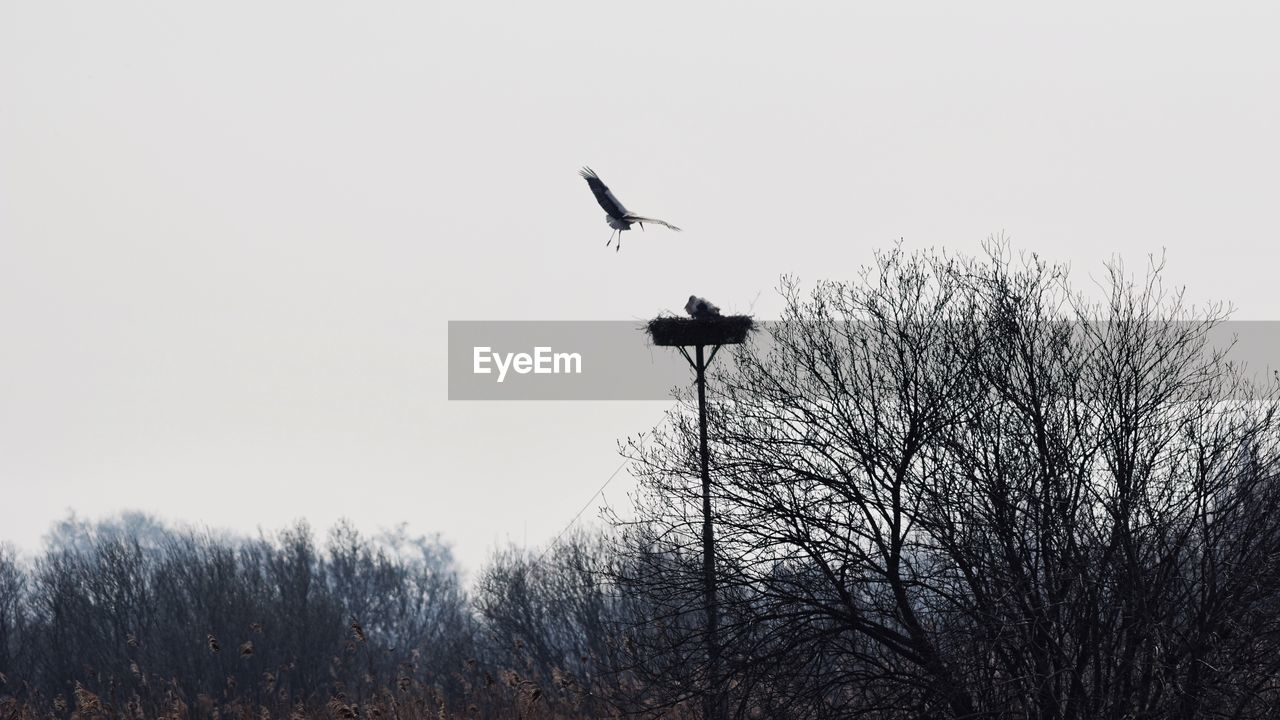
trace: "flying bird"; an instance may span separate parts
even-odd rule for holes
[[[615,231],[617,235],[617,242],[616,251],[620,250],[621,238],[621,232],[631,229],[632,224],[638,224],[643,231],[645,222],[662,225],[672,230],[679,232],[680,228],[660,219],[639,216],[628,211],[616,198],[595,172],[588,167],[584,167],[580,172],[600,205],[606,211],[606,222],[614,230],[611,234],[606,246],[613,244]]]

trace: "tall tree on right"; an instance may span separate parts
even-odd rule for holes
[[[952,717],[1117,718],[1270,717],[1280,702],[1280,500],[1277,384],[1256,380],[1211,343],[1211,333],[1226,317],[1217,307],[1198,312],[1161,285],[1158,264],[1139,281],[1113,266],[1101,300],[1087,301],[1070,288],[1065,269],[1032,258],[1014,261],[1005,246],[993,245],[981,259],[890,251],[854,283],[821,283],[807,293],[785,280],[786,313],[766,334],[770,348],[742,354],[709,385],[714,496],[726,692],[736,713],[784,717]],[[621,535],[632,560],[618,582],[663,610],[663,634],[637,654],[636,671],[670,687],[674,703],[692,687],[687,646],[698,632],[688,559],[697,547],[696,410],[687,395],[665,425],[630,446],[641,476],[638,516]]]

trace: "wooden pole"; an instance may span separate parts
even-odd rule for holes
[[[755,325],[749,316],[717,316],[700,318],[656,318],[649,323],[647,329],[655,345],[675,347],[695,371],[698,400],[700,468],[701,472],[703,521],[702,535],[703,547],[703,582],[705,621],[706,669],[704,694],[702,698],[702,720],[725,720],[727,709],[721,667],[721,648],[719,640],[719,615],[715,558],[707,422],[706,381],[707,371],[722,346],[742,344]],[[687,351],[690,346],[696,350],[692,355]]]
[[[716,591],[714,552],[714,535],[710,494],[709,455],[707,432],[707,413],[705,391],[708,360],[704,358],[704,346],[697,344],[695,359],[696,380],[698,395],[703,518],[703,568],[704,602],[706,617],[706,649],[708,661],[707,687],[703,699],[703,720],[719,720],[723,717],[719,689],[719,674],[720,650],[718,642],[718,607]]]

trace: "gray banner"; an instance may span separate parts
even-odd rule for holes
[[[448,395],[450,400],[621,400],[657,401],[670,399],[672,388],[692,383],[692,370],[677,348],[653,346],[642,321],[449,321],[448,326]],[[1220,324],[1209,333],[1209,348],[1232,348],[1227,357],[1234,362],[1246,364],[1252,377],[1270,376],[1273,368],[1280,368],[1280,321],[1235,321]],[[715,364],[731,361],[731,353],[766,352],[770,344],[769,323],[761,323],[746,344],[721,348]]]
[[[676,349],[652,346],[640,321],[449,321],[448,330],[449,400],[669,400],[673,387],[691,382],[691,369]]]

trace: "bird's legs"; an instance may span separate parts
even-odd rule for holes
[[[616,232],[619,237],[620,242],[620,233],[616,230],[612,230],[608,242],[606,243],[606,247],[610,246],[613,242],[614,236]]]

